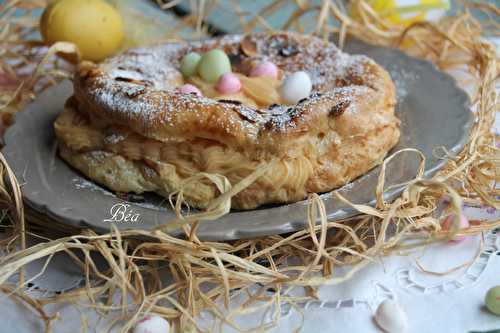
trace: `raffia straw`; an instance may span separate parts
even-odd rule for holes
[[[0,162],[2,165],[1,171],[3,171],[4,177],[2,177],[0,185],[1,185],[0,196],[1,200],[13,214],[15,221],[16,221],[13,235],[2,240],[5,244],[10,245],[12,240],[19,236],[20,242],[20,248],[25,251],[26,247],[26,230],[24,213],[24,209],[21,190],[14,174],[8,164],[3,155],[0,155]],[[19,279],[19,284],[24,286],[25,280],[25,270],[22,266],[19,271],[20,274]],[[9,250],[8,245],[6,250]]]
[[[412,55],[427,59],[446,70],[458,68],[478,84],[478,89],[471,98],[476,107],[476,120],[465,149],[456,156],[443,152],[448,165],[430,180],[422,178],[426,159],[419,151],[408,149],[392,154],[382,165],[375,193],[376,207],[350,202],[337,193],[333,194],[359,212],[358,216],[340,221],[331,221],[326,218],[325,208],[319,196],[314,194],[308,198],[308,228],[289,234],[226,242],[204,242],[196,237],[197,224],[209,219],[216,220],[229,211],[231,198],[266,172],[268,166],[263,165],[241,183],[231,185],[223,176],[203,174],[194,176],[208,179],[219,191],[220,195],[204,213],[182,214],[184,192],[180,190],[172,200],[178,217],[171,224],[185,229],[186,239],[168,235],[168,225],[152,231],[138,230],[119,231],[115,228],[102,236],[88,230],[73,230],[23,207],[19,185],[4,159],[0,158],[2,181],[0,185],[0,201],[12,223],[11,236],[1,243],[8,254],[0,259],[0,290],[35,310],[50,331],[56,317],[44,311],[45,306],[70,301],[82,309],[92,309],[104,317],[116,314],[108,326],[127,331],[146,314],[156,314],[168,319],[180,331],[222,330],[223,323],[241,332],[269,328],[279,323],[281,305],[287,303],[300,312],[300,304],[315,297],[315,286],[343,283],[380,256],[413,251],[434,242],[447,241],[459,232],[457,219],[449,232],[440,229],[440,216],[435,216],[438,201],[445,195],[450,199],[451,209],[458,217],[462,202],[499,207],[499,190],[494,187],[500,179],[500,155],[491,129],[498,106],[495,85],[498,78],[498,61],[494,46],[481,38],[482,26],[467,11],[436,23],[416,23],[406,28],[395,26],[381,17],[363,1],[354,1],[361,20],[352,19],[335,1],[324,0],[317,6],[296,0],[294,11],[286,21],[286,26],[304,30],[303,21],[307,15],[317,15],[313,29],[320,37],[338,33],[341,47],[350,35],[381,46],[397,46]],[[9,23],[0,34],[0,43],[6,52],[0,54],[0,70],[13,81],[10,89],[0,92],[0,110],[4,116],[16,112],[43,88],[70,74],[61,61],[50,55],[60,51],[74,52],[69,45],[47,48],[38,41],[25,40],[37,27],[31,19],[12,21],[11,8],[27,5],[22,2],[8,1],[1,8],[0,23]],[[47,266],[56,253],[66,254],[81,270],[86,284],[64,293],[36,299],[26,293],[23,281],[14,286],[7,281],[32,261],[43,259]],[[416,154],[420,159],[420,165],[413,179],[404,184],[404,192],[392,202],[384,201],[386,167],[390,160],[398,158],[399,154]],[[277,0],[255,14],[242,12],[237,2],[232,2],[227,10],[234,9],[244,32],[258,28],[271,29],[271,17],[291,2]],[[213,2],[193,2],[195,11],[182,20],[182,24],[197,29],[198,33],[206,31],[204,16],[215,11]],[[272,312],[272,321],[258,323],[249,330],[235,323],[238,316],[256,311]],[[24,221],[25,212],[31,234],[52,238],[57,234],[73,234],[25,248],[21,245],[26,233]],[[476,225],[460,230],[460,234],[475,235],[500,227],[500,221],[479,221]],[[203,328],[197,318],[205,310],[215,318],[213,325]],[[474,3],[473,6],[498,16],[498,8]],[[299,287],[307,290],[306,297],[293,297],[288,292]],[[160,277],[167,271],[174,281],[166,286]],[[33,1],[26,15],[45,2]],[[103,269],[95,262],[96,254],[107,263]],[[347,274],[339,275],[337,267],[348,266]],[[31,67],[31,75],[17,74],[26,69]],[[241,304],[235,304],[236,296],[245,298]],[[13,65],[12,59],[21,60],[20,65]],[[12,246],[21,240],[19,248]],[[269,287],[277,291],[270,294]]]
[[[473,257],[469,260],[463,263],[456,266],[450,268],[444,271],[433,271],[425,268],[421,262],[417,259],[415,259],[415,263],[420,270],[421,271],[428,274],[436,276],[445,276],[451,273],[453,273],[463,269],[471,266],[481,254],[484,246],[484,240],[485,239],[481,238],[481,242],[476,251]]]

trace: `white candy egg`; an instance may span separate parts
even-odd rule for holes
[[[408,320],[406,314],[399,304],[395,301],[390,299],[386,299],[379,305],[375,313],[374,318],[375,321],[379,327],[388,333],[403,333],[407,331],[408,327]]]
[[[279,90],[281,97],[284,102],[288,104],[296,104],[300,100],[309,96],[311,92],[312,88],[312,84],[311,80],[309,76],[306,72],[302,71],[298,71],[293,73],[285,78]]]
[[[170,327],[168,321],[158,316],[147,316],[137,323],[132,333],[169,333]]]

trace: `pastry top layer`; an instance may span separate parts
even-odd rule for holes
[[[281,32],[230,36],[198,42],[173,41],[154,47],[131,49],[98,65],[87,62],[81,64],[75,76],[74,85],[80,111],[87,113],[99,126],[122,125],[146,137],[162,141],[187,141],[197,139],[213,140],[237,150],[254,149],[276,155],[288,153],[307,143],[320,137],[333,130],[338,136],[365,133],[385,123],[397,121],[394,116],[395,90],[388,73],[367,56],[344,54],[333,44],[314,37]],[[243,71],[255,60],[270,60],[286,73],[302,70],[310,74],[313,85],[313,94],[295,105],[272,105],[265,109],[246,106],[233,101],[216,100],[174,91],[183,81],[179,62],[186,53],[193,51],[204,52],[213,48],[221,48],[229,55],[234,70]],[[371,107],[375,113],[358,112]]]

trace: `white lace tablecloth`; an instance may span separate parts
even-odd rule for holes
[[[302,325],[302,332],[380,332],[373,321],[373,314],[379,303],[388,298],[398,300],[409,317],[409,332],[453,332],[486,331],[500,328],[500,317],[490,314],[484,307],[484,295],[490,287],[500,284],[500,229],[485,234],[471,237],[460,243],[435,244],[414,252],[409,255],[382,257],[360,271],[350,280],[340,285],[319,287],[319,301],[300,304],[299,310],[284,305],[279,325],[270,332],[292,332]],[[83,281],[80,270],[65,255],[57,255],[42,276],[33,281],[30,292],[38,295],[60,293],[80,285]],[[55,322],[54,332],[77,332],[86,322],[89,326],[82,332],[100,332],[106,330],[115,315],[111,313],[108,318],[101,318],[91,310],[68,304],[64,306],[46,307],[49,314],[58,313],[60,319]],[[0,297],[0,332],[44,332],[43,322],[31,311],[3,294]],[[465,208],[466,214],[472,218],[500,219],[500,212],[486,208]],[[255,327],[263,317],[262,312],[238,320],[242,327]],[[27,277],[35,275],[43,269],[43,260],[27,266]],[[424,273],[420,267],[436,273],[445,272],[467,262],[473,262],[468,266],[446,275]],[[224,332],[236,332],[228,327]]]
[[[373,320],[373,315],[378,305],[387,298],[394,299],[401,304],[409,319],[409,333],[433,332],[448,333],[500,330],[500,316],[491,315],[484,307],[484,297],[488,289],[500,283],[500,229],[484,234],[471,237],[460,243],[435,244],[413,252],[409,255],[381,257],[360,271],[350,280],[340,285],[319,287],[319,300],[302,304],[298,308],[282,307],[282,316],[277,326],[271,332],[292,332],[300,326],[303,332],[339,332],[380,332]],[[77,304],[68,304],[46,307],[47,313],[60,316],[53,328],[55,332],[98,332],[107,331],[110,322],[117,314],[110,313],[108,317],[102,319],[92,310]],[[82,284],[83,280],[80,269],[63,253],[56,256],[43,274],[32,282],[30,292],[36,295],[60,293]],[[0,294],[0,332],[43,332],[46,328],[37,315],[4,294]],[[465,207],[464,212],[471,220],[479,219],[500,220],[500,212],[492,208]],[[264,314],[258,313],[238,320],[239,325],[246,328],[258,326]],[[33,277],[43,269],[44,261],[38,261],[27,266],[27,277]],[[449,274],[440,274],[468,262],[470,264]],[[498,114],[495,129],[500,136],[500,118]],[[236,332],[227,327],[223,332]],[[117,325],[112,331],[118,331],[121,327]]]

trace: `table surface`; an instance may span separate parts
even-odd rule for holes
[[[485,234],[467,238],[464,242],[436,244],[418,250],[408,255],[381,257],[357,273],[354,278],[340,285],[319,287],[319,300],[302,304],[297,309],[284,306],[278,326],[269,331],[274,332],[291,332],[302,325],[302,332],[379,332],[373,320],[373,312],[384,299],[395,299],[401,304],[409,319],[409,332],[458,332],[500,330],[500,317],[491,314],[484,308],[484,295],[489,288],[500,284],[500,229]],[[48,295],[62,292],[81,285],[83,280],[80,272],[65,255],[57,255],[47,268],[44,274],[33,281],[29,292],[35,295]],[[89,327],[82,332],[100,332],[108,328],[109,323],[117,314],[110,313],[107,318],[100,318],[94,311],[71,304],[46,307],[48,313],[59,313],[59,320],[55,323],[54,332],[64,332],[75,331],[86,322]],[[0,332],[35,332],[44,331],[43,322],[29,310],[3,293],[0,297]],[[500,212],[490,208],[465,207],[464,212],[472,219],[500,219]],[[263,319],[269,321],[265,314],[257,313],[238,320],[242,327],[253,327]],[[34,276],[43,269],[43,261],[37,261],[27,266],[27,277]],[[471,264],[444,276],[436,273],[447,271],[466,262]],[[500,118],[498,116],[494,131],[500,134]],[[203,324],[207,319],[200,316],[199,321]],[[419,266],[435,274],[425,273]],[[230,327],[223,332],[234,332]],[[301,294],[301,289],[293,291]]]

